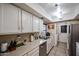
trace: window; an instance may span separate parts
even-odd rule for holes
[[[61,28],[61,33],[67,33],[67,25],[62,25]]]

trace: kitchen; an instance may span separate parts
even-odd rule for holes
[[[69,52],[71,51],[71,47],[73,49],[74,49],[74,45],[72,43],[69,42],[74,41],[74,39],[72,40],[71,41],[68,39],[71,39],[73,37],[70,35],[71,32],[74,35],[73,38],[74,38],[74,37],[75,35],[73,33],[72,27],[73,29],[74,27],[77,29],[79,27],[75,27],[75,26],[76,25],[71,25],[74,24],[79,24],[78,12],[79,8],[78,10],[79,5],[78,3],[74,4],[73,2],[73,4],[69,3],[71,4],[65,3],[60,5],[56,3],[35,3],[37,4],[31,3],[0,3],[0,55],[3,56],[57,56],[63,55],[68,56],[75,55],[79,55],[79,53],[75,52],[73,53]],[[54,19],[52,22],[52,18],[49,15],[53,9],[59,8],[59,6],[63,7],[64,12],[66,8],[68,8],[68,12],[65,14],[62,12],[64,16],[61,18],[59,15],[59,19],[55,17],[53,19]],[[65,53],[61,54],[62,50],[58,55],[58,52],[55,52],[58,51],[59,50],[60,51],[58,47],[59,47],[59,43],[60,45],[64,44],[63,47],[64,45],[67,46],[63,48],[65,51]],[[53,55],[53,51],[52,54],[51,52],[55,48],[54,55]],[[52,9],[51,11],[51,7],[53,7]],[[77,50],[78,52],[78,48],[76,48]],[[46,7],[45,8],[45,9],[42,8]],[[76,33],[78,32],[79,33],[77,30],[76,31],[77,31]],[[70,45],[71,45],[71,43],[72,45],[72,47]],[[74,8],[69,8],[72,7]],[[72,11],[75,10],[74,12]],[[78,46],[78,41],[77,44]],[[75,32],[75,30],[73,31]],[[50,13],[49,12],[50,10]]]

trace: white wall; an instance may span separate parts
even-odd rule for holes
[[[65,21],[67,22],[62,22],[56,23],[56,31],[59,36],[60,34],[59,39],[59,41],[62,42],[67,42],[67,41],[69,37],[68,38],[69,34],[68,32],[66,33],[61,34],[60,27],[62,25],[66,25],[75,24],[79,24],[79,21]],[[68,27],[67,30],[69,29]]]
[[[70,37],[69,33],[65,34],[66,33],[61,34],[60,32],[60,28],[58,28],[62,25],[67,24],[67,25],[74,24],[79,24],[79,21],[68,21],[64,22],[61,22],[55,23],[55,29],[53,29],[57,31],[53,33],[55,34],[54,35],[55,43],[54,41],[56,47],[58,40],[59,42],[63,42],[67,43],[67,49],[69,49],[69,41],[68,43],[69,39],[69,35]],[[68,29],[69,29],[69,28],[68,27]]]

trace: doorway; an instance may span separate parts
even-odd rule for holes
[[[57,24],[57,28],[58,34],[57,32],[58,36],[58,42],[62,42],[67,44],[67,49],[69,49],[69,41],[68,43],[69,37],[69,31],[70,33],[69,29],[70,25],[64,22],[59,23]]]

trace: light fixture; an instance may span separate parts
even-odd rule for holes
[[[60,5],[61,4],[55,4],[55,7],[57,7],[57,11],[55,15],[58,17],[56,18],[62,18],[62,11]]]

